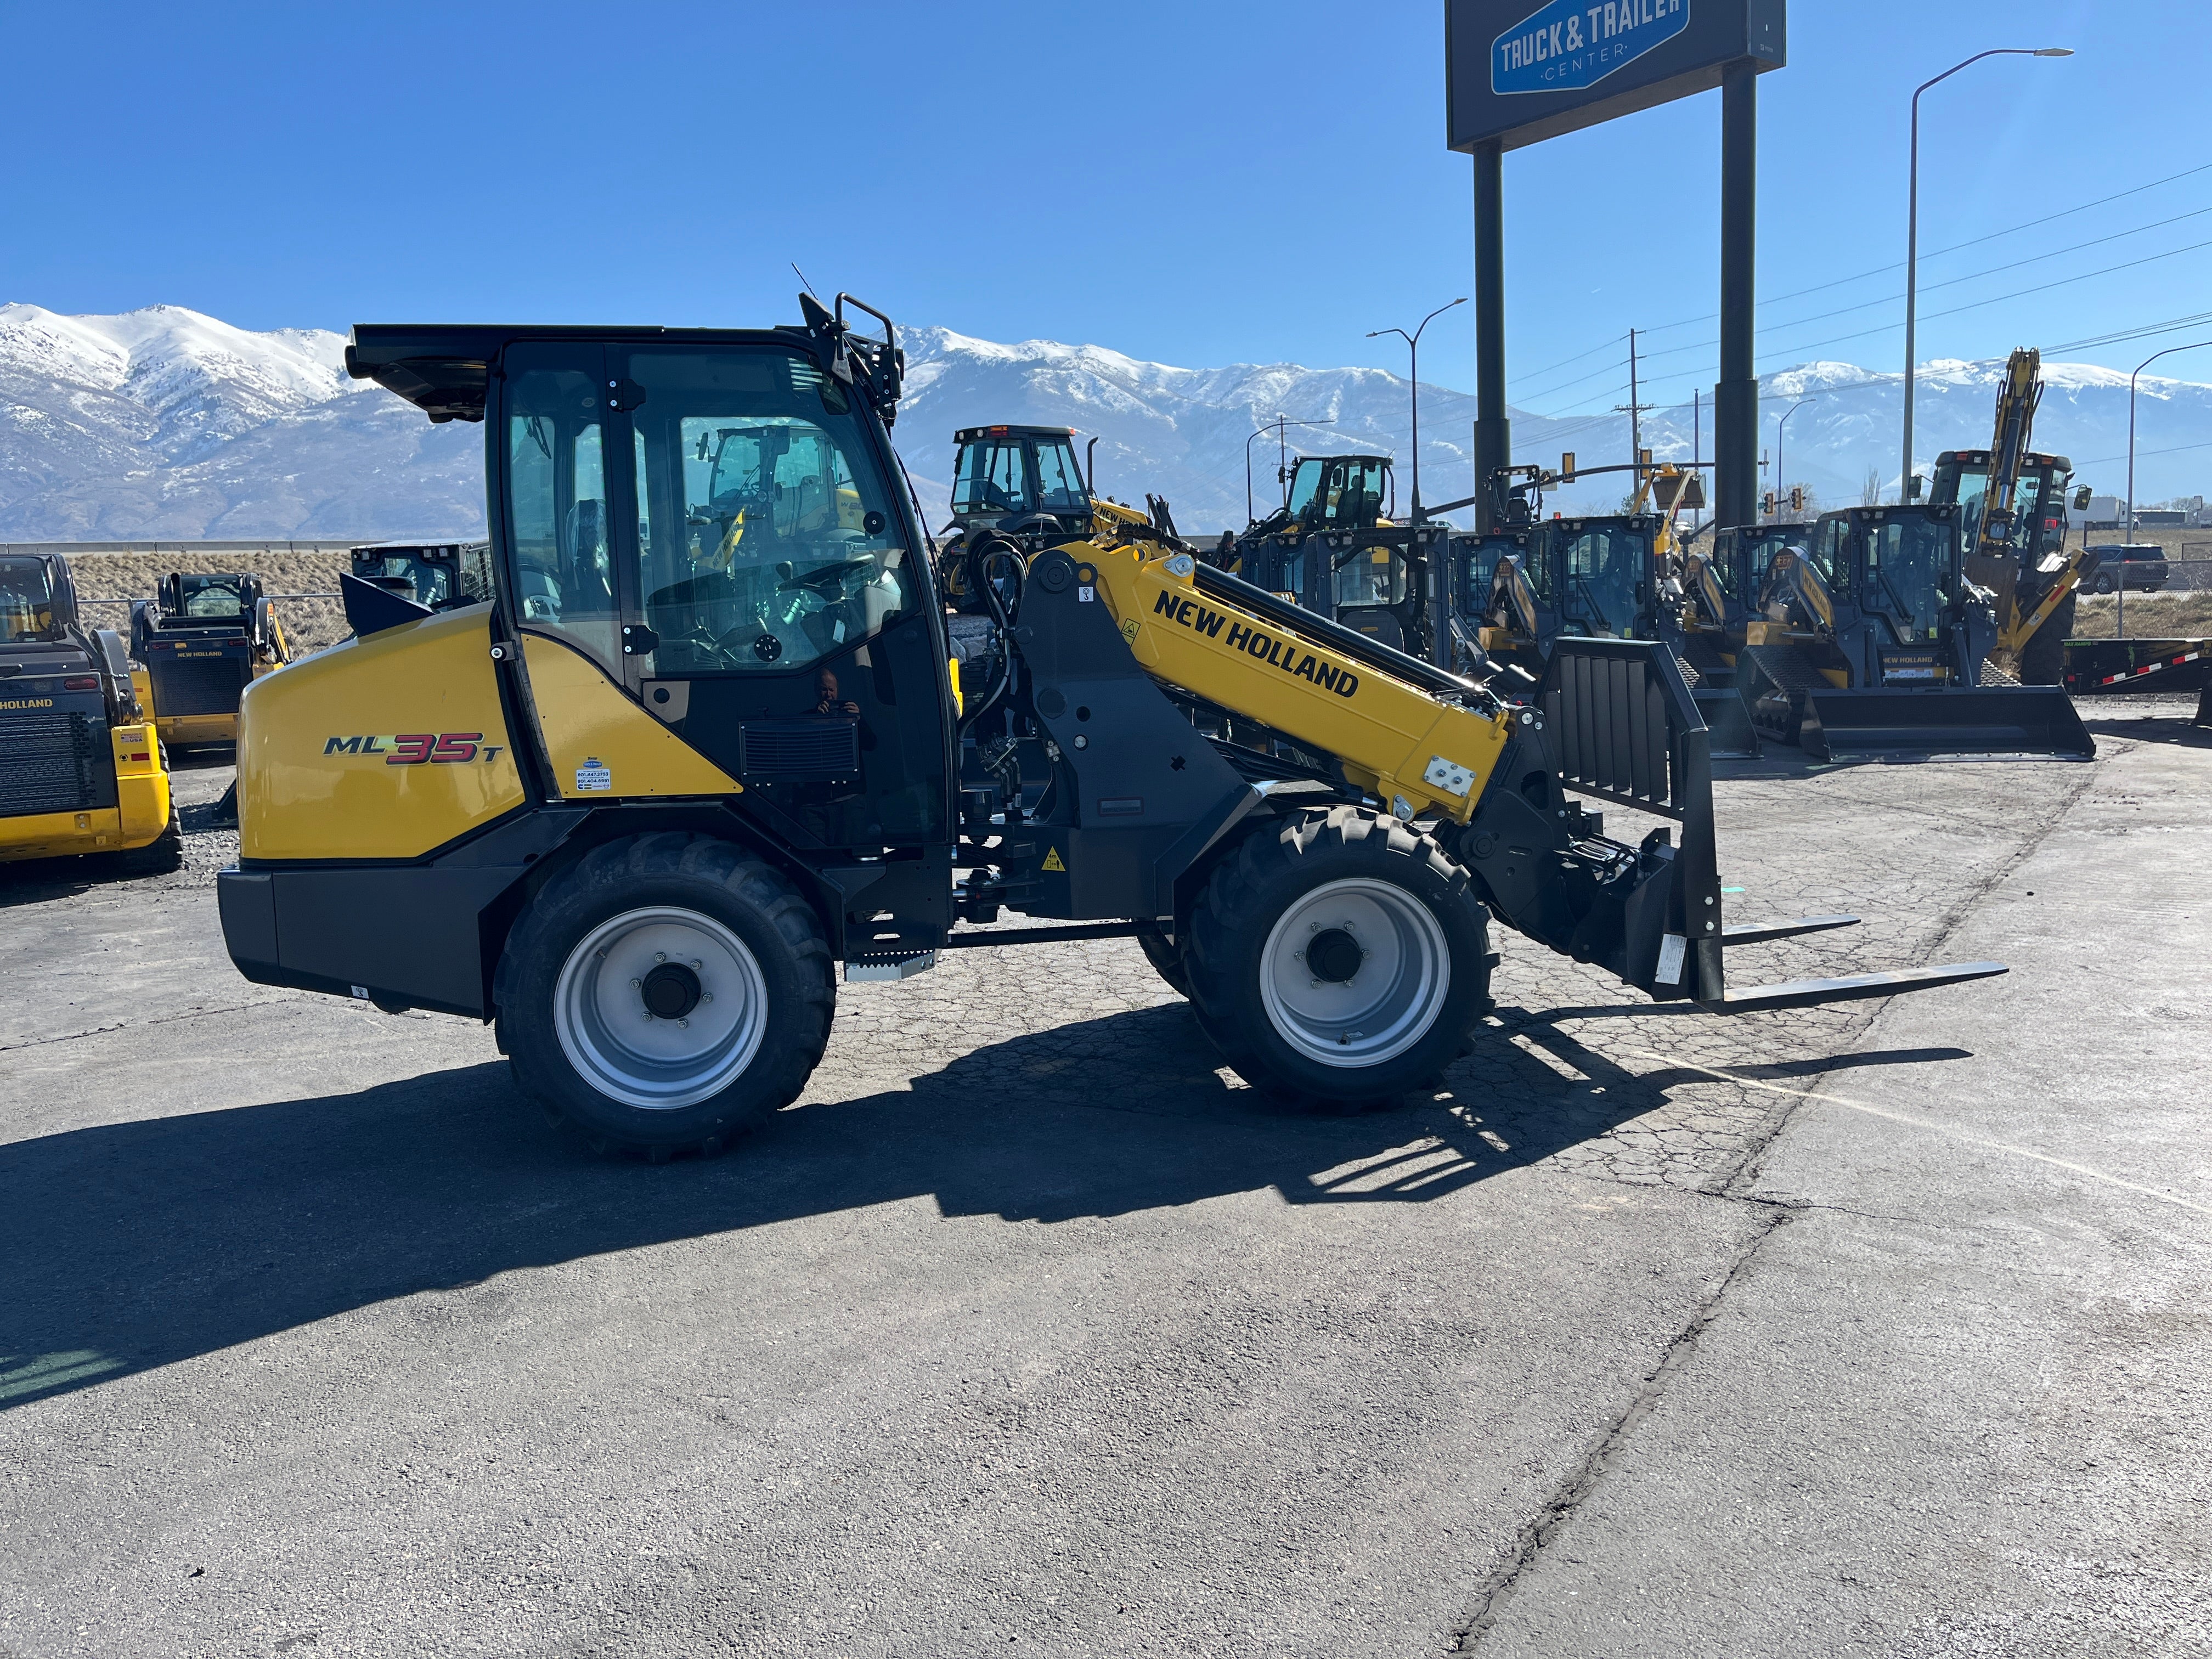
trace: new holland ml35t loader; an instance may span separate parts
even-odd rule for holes
[[[347,361],[438,419],[485,422],[495,598],[437,614],[362,582],[357,636],[247,690],[240,749],[241,859],[218,885],[228,949],[250,979],[493,1020],[522,1088],[596,1146],[714,1152],[795,1097],[829,1042],[835,979],[903,979],[952,948],[1136,936],[1231,1065],[1266,1097],[1365,1104],[1424,1084],[1462,1053],[1486,1008],[1492,921],[1608,969],[1654,998],[1732,1012],[1887,994],[2002,972],[1986,963],[1729,991],[1724,948],[1848,921],[1724,925],[1704,727],[1663,646],[1612,639],[1560,641],[1532,704],[1520,707],[1196,561],[1162,528],[1125,525],[1036,551],[983,586],[1002,644],[990,683],[962,705],[920,519],[890,444],[903,362],[886,320],[879,339],[852,328],[806,299],[804,326],[757,331],[361,326]],[[700,437],[735,423],[788,434],[735,535],[697,458]],[[1628,844],[1602,836],[1598,801],[1674,821]],[[1042,797],[1019,787],[1016,748],[1038,750],[1051,769]],[[1011,910],[1036,925],[982,929]]]

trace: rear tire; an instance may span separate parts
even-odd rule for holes
[[[596,848],[542,890],[509,936],[503,964],[500,1035],[520,1086],[596,1151],[637,1151],[658,1160],[683,1149],[714,1152],[795,1099],[826,1048],[835,999],[830,951],[816,914],[781,872],[738,846],[710,836],[669,832],[626,838]]]
[[[117,867],[127,876],[138,877],[172,873],[181,868],[185,861],[181,835],[176,811],[173,805],[168,823],[156,839],[143,847],[112,854]]]
[[[2108,574],[2097,576],[2094,584],[2094,591],[2099,595],[2109,595],[2115,592],[2116,585],[2113,578]]]
[[[1344,806],[1252,833],[1211,878],[1193,916],[1184,959],[1194,1006],[1204,1031],[1248,1084],[1288,1104],[1358,1109],[1394,1103],[1403,1091],[1432,1082],[1457,1055],[1489,1004],[1487,917],[1466,875],[1432,840],[1369,811]]]
[[[2045,622],[2028,640],[2020,653],[2019,678],[2023,685],[2057,685],[2063,680],[2064,644],[2075,628],[2078,593],[2069,592]]]

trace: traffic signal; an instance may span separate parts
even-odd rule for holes
[[[1575,481],[1577,470],[1577,455],[1575,452],[1566,452],[1563,453],[1560,469],[1560,479],[1563,483],[1571,483]]]
[[[1804,509],[1805,501],[1804,489],[1801,485],[1791,488],[1790,495],[1790,507],[1793,513],[1802,513]]]
[[[1777,508],[1777,495],[1770,490],[1763,497],[1763,514],[1770,519],[1775,515]]]

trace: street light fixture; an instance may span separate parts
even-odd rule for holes
[[[1413,521],[1416,526],[1424,522],[1419,484],[1419,441],[1418,418],[1418,342],[1427,324],[1443,313],[1467,302],[1465,295],[1450,301],[1429,313],[1410,335],[1398,328],[1369,331],[1364,337],[1373,338],[1393,333],[1408,342],[1410,362],[1409,372],[1412,404],[1412,477],[1411,491]]]
[[[1903,429],[1903,460],[1900,478],[1900,501],[1910,501],[1914,493],[1913,429],[1917,294],[1917,137],[1919,98],[1923,92],[1981,59],[1997,55],[2027,55],[2042,58],[2066,58],[2074,54],[2069,47],[2047,47],[2036,49],[2012,48],[1990,49],[1968,58],[1917,88],[1911,98],[1908,204],[1908,241]]]
[[[2126,542],[2132,544],[2136,528],[2136,505],[2135,497],[2136,404],[2137,378],[2145,368],[2164,356],[2212,345],[2212,340],[2166,348],[2147,357],[2130,374],[2129,439],[2128,442]],[[2115,639],[2124,637],[2124,613],[2125,568],[2124,556],[2117,587]]]
[[[1775,453],[1775,493],[1778,514],[1782,491],[1787,487],[1783,466],[1784,432],[1788,420],[1798,409],[1818,398],[1808,396],[1796,402],[1778,418]]]
[[[1467,302],[1463,295],[1430,313],[1410,335],[1400,328],[1368,331],[1369,339],[1395,333],[1408,343],[1412,424],[1412,471],[1411,490],[1412,523],[1417,527],[1425,522],[1420,498],[1419,471],[1420,447],[1418,410],[1418,342],[1429,323],[1444,312]],[[1429,559],[1428,603],[1431,608],[1433,659],[1440,667],[1451,667],[1447,558]]]
[[[1279,446],[1283,445],[1285,430],[1290,425],[1317,427],[1334,424],[1334,420],[1295,420],[1278,416],[1273,420],[1259,427],[1248,437],[1245,446],[1245,480],[1247,487],[1248,526],[1255,520],[1253,502],[1249,448],[1252,441],[1271,430],[1278,432]],[[1279,483],[1285,482],[1280,476],[1286,465],[1285,458],[1279,455]]]

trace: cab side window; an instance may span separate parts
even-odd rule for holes
[[[508,521],[514,544],[516,609],[522,623],[558,631],[607,664],[620,662],[617,593],[609,544],[609,501],[603,440],[604,406],[596,377],[579,368],[528,369],[515,377],[508,399],[506,444]]]

